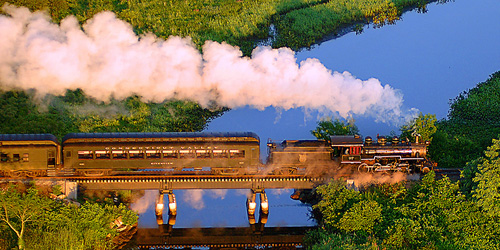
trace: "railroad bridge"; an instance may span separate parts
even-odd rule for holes
[[[265,192],[266,189],[311,189],[314,187],[327,182],[328,178],[296,176],[277,177],[273,176],[220,176],[198,175],[179,175],[177,176],[130,176],[92,177],[78,177],[68,178],[68,181],[78,183],[78,187],[88,190],[159,190],[159,194],[156,205],[156,213],[158,225],[163,223],[164,195],[168,197],[168,204],[169,224],[175,224],[175,217],[177,213],[177,205],[173,190],[186,189],[246,189],[250,190],[247,199],[247,210],[250,224],[255,224],[255,213],[257,209],[257,196],[260,204],[260,217],[259,221],[262,222],[263,215],[267,215],[269,206],[267,196]]]
[[[30,181],[34,180],[39,183],[48,182],[54,185],[60,185],[67,196],[75,199],[79,189],[90,190],[158,190],[158,197],[156,203],[156,214],[158,224],[163,224],[163,211],[166,206],[168,210],[168,223],[171,225],[175,224],[175,217],[177,213],[177,204],[173,190],[196,189],[248,189],[249,193],[246,203],[250,224],[255,224],[255,214],[258,210],[260,214],[259,223],[267,216],[269,207],[265,189],[311,189],[321,184],[327,183],[330,179],[325,177],[307,177],[299,175],[279,176],[262,175],[252,176],[238,175],[240,176],[214,175],[209,175],[195,174],[193,175],[126,175],[95,177],[66,176],[62,177],[14,178],[4,178],[0,181],[8,182],[23,181]],[[169,204],[164,204],[164,198],[167,198]]]

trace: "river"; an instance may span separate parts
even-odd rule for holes
[[[297,53],[297,61],[313,57],[318,59],[329,69],[340,72],[347,71],[359,78],[365,80],[373,77],[400,90],[404,97],[404,105],[408,108],[415,108],[424,113],[436,114],[438,119],[446,118],[449,106],[448,102],[462,92],[487,79],[490,74],[500,70],[500,0],[457,0],[446,4],[429,4],[427,13],[408,12],[394,25],[389,25],[376,29],[366,26],[362,34],[349,33],[336,39],[324,42],[311,49]],[[309,131],[315,128],[317,120],[321,115],[314,111],[305,112],[301,109],[278,111],[273,108],[268,108],[263,111],[247,108],[233,109],[212,122],[207,131],[255,131],[261,138],[261,152],[265,155],[265,143],[268,138],[280,139],[314,139]],[[244,227],[249,225],[245,205],[247,190],[216,190],[194,191],[176,190],[178,213],[174,228],[209,227]],[[293,226],[306,226],[315,224],[309,218],[309,208],[289,198],[293,190],[268,190],[270,210],[266,227]],[[373,119],[354,117],[361,133],[365,135],[385,134],[391,131],[399,132],[397,126],[393,124],[374,123]],[[142,211],[139,221],[139,227],[148,228],[157,228],[154,212],[154,201],[157,191],[147,191],[145,200],[141,204],[146,205]]]

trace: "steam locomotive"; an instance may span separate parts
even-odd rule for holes
[[[428,172],[433,168],[435,164],[426,158],[428,142],[420,143],[417,138],[416,144],[401,140],[397,137],[393,137],[389,142],[384,136],[379,136],[375,142],[369,136],[364,139],[357,135],[351,136],[330,136],[330,143],[323,140],[286,140],[280,143],[268,141],[268,159],[267,164],[273,168],[276,173],[281,174],[285,173],[290,174],[294,173],[309,175],[323,171],[345,171],[349,169],[354,169],[360,172],[374,172],[399,171],[407,173],[424,173]]]
[[[390,142],[386,142],[384,137],[379,137],[377,142],[371,142],[371,138],[367,137],[364,142],[359,136],[332,136],[330,144],[322,140],[288,140],[281,143],[269,142],[267,163],[262,165],[260,157],[260,139],[255,133],[247,132],[216,133],[212,132],[190,133],[74,133],[66,135],[60,144],[54,135],[46,134],[0,134],[0,176],[17,177],[59,176],[64,175],[99,176],[122,174],[138,174],[145,171],[163,174],[181,174],[246,175],[264,174],[283,175],[307,175],[341,167],[356,168],[360,171],[400,171],[411,172],[415,171],[426,172],[431,166],[425,157],[427,144],[401,142],[395,138]]]

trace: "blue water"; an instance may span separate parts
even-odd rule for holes
[[[366,80],[373,77],[379,79],[382,84],[387,84],[401,91],[404,96],[404,105],[408,108],[416,108],[425,113],[436,114],[438,119],[446,118],[449,107],[448,102],[462,92],[487,79],[490,75],[500,69],[500,0],[458,0],[444,4],[429,4],[427,13],[408,12],[394,25],[389,25],[379,28],[365,27],[363,34],[350,33],[339,38],[325,42],[311,49],[297,53],[297,62],[309,58],[317,58],[329,69],[340,72],[348,71],[359,79]],[[316,112],[304,112],[301,108],[280,112],[271,107],[261,111],[249,108],[233,109],[214,121],[208,127],[208,131],[254,131],[260,136],[263,146],[267,138],[280,139],[314,139],[309,130],[313,130],[320,115]],[[362,135],[388,134],[391,130],[399,134],[399,127],[383,123],[375,123],[372,118],[354,117]]]
[[[437,114],[438,119],[446,118],[449,106],[448,102],[462,92],[487,79],[490,74],[500,70],[500,0],[458,0],[443,5],[430,4],[427,13],[407,12],[397,24],[375,29],[367,26],[361,35],[351,33],[330,41],[325,42],[311,49],[297,53],[298,62],[311,57],[317,58],[328,68],[334,71],[348,71],[357,77],[364,80],[374,77],[404,93],[404,105],[409,108],[416,108],[425,113]],[[271,108],[261,111],[249,108],[233,109],[209,124],[208,131],[255,131],[261,138],[262,155],[266,155],[265,142],[269,137],[276,140],[289,139],[314,139],[309,131],[314,129],[319,116],[317,112],[305,112],[299,108],[281,112]],[[228,190],[224,197],[215,195],[213,191],[204,191],[200,198],[204,206],[191,202],[194,194],[187,191],[174,191],[177,197],[178,211],[175,227],[194,227],[243,226],[248,225],[245,190]],[[267,226],[277,226],[284,225],[295,226],[312,225],[308,215],[308,208],[289,198],[293,190],[287,190],[280,194],[274,194],[268,190],[270,210]],[[380,123],[361,117],[354,117],[363,136],[389,133],[391,130],[399,133],[397,126]],[[140,217],[140,227],[156,227],[153,204]],[[151,191],[154,196],[157,191]]]

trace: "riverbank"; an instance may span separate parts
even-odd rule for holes
[[[54,22],[58,23],[67,16],[74,15],[82,25],[100,11],[112,11],[121,19],[131,24],[137,34],[152,33],[161,38],[166,39],[170,36],[190,37],[200,49],[207,40],[230,43],[232,45],[239,46],[245,55],[249,55],[253,49],[264,41],[271,41],[272,47],[289,47],[297,51],[303,48],[307,48],[333,35],[339,35],[348,30],[361,31],[361,24],[372,23],[376,27],[393,23],[407,10],[415,8],[425,9],[426,4],[432,2],[446,2],[450,0],[305,0],[247,0],[243,1],[225,0],[214,2],[209,2],[200,0],[188,1],[167,2],[158,0],[151,0],[146,3],[131,1],[109,1],[97,3],[75,3],[68,1],[60,1],[56,4],[36,1],[30,2],[15,0],[0,0],[0,6],[6,3],[27,7],[31,10],[45,10],[49,12]]]

